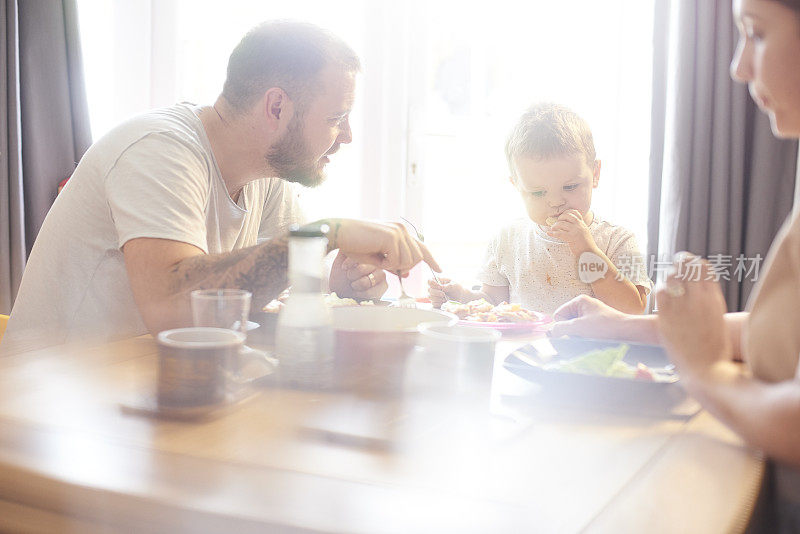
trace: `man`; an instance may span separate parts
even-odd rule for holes
[[[183,104],[139,116],[111,131],[88,150],[70,181],[49,212],[32,251],[3,343],[21,348],[93,337],[112,339],[191,324],[189,292],[201,288],[244,288],[254,293],[253,307],[259,308],[287,287],[287,227],[300,218],[287,180],[311,187],[322,182],[331,156],[352,138],[348,119],[353,103],[359,59],[345,43],[318,27],[305,23],[269,22],[252,29],[231,54],[224,90],[213,106],[199,107]],[[330,287],[341,295],[379,297],[386,289],[384,269],[403,273],[422,260],[438,268],[428,251],[400,225],[330,219],[330,249],[340,249],[330,275]]]

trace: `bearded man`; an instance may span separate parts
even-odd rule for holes
[[[289,181],[313,187],[324,181],[326,164],[341,145],[352,142],[349,120],[360,63],[356,54],[342,40],[312,24],[285,22],[267,22],[251,30],[231,53],[223,92],[213,106],[180,104],[136,117],[110,131],[89,149],[46,218],[30,256],[2,345],[25,347],[93,338],[109,340],[191,324],[189,292],[202,288],[240,288],[252,291],[256,310],[287,287],[287,228],[301,219]],[[330,275],[330,287],[342,296],[377,297],[386,290],[385,269],[403,273],[423,259],[438,268],[426,248],[400,225],[328,219],[330,250],[340,249]]]

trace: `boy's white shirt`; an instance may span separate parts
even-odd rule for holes
[[[528,218],[513,221],[503,228],[490,242],[482,269],[477,278],[484,285],[499,286],[508,286],[510,302],[519,303],[531,310],[552,314],[560,305],[581,294],[595,296],[591,286],[578,278],[578,258],[573,255],[566,243],[548,236],[542,227]],[[653,285],[647,275],[647,267],[639,250],[633,233],[622,227],[611,224],[595,214],[593,222],[589,226],[589,230],[597,246],[621,272],[635,285],[644,287],[649,293]]]

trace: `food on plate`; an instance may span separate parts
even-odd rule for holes
[[[515,323],[526,322],[533,322],[539,320],[539,317],[533,312],[524,308],[519,304],[512,304],[502,303],[488,312],[482,313],[480,312],[467,317],[466,320],[485,322],[511,322]]]
[[[340,298],[334,291],[328,295],[325,296],[325,302],[328,306],[333,307],[369,306],[374,306],[375,302],[371,300],[364,300],[360,301],[350,298]]]
[[[464,319],[471,314],[475,313],[488,311],[493,308],[492,304],[483,299],[479,299],[466,303],[466,304],[450,300],[446,302],[441,306],[441,310],[444,311],[455,314],[460,319]]]
[[[449,301],[443,304],[441,310],[452,313],[456,315],[463,320],[477,322],[497,322],[508,323],[531,322],[537,321],[541,318],[534,313],[524,308],[519,304],[514,304],[502,303],[498,306],[494,306],[484,299],[479,299],[464,304],[453,301]]]
[[[264,306],[263,305],[262,311],[268,313],[279,313],[282,308],[283,308],[284,304],[283,302],[277,299],[273,299],[273,300]]]
[[[565,360],[554,361],[540,366],[545,370],[622,378],[660,382],[671,382],[675,379],[672,371],[659,369],[657,372],[641,362],[634,366],[622,360],[630,348],[626,343],[613,347],[593,350],[576,357]]]
[[[359,306],[358,302],[354,299],[350,298],[342,298],[338,296],[334,291],[324,297],[325,302],[328,306],[333,307]]]
[[[290,293],[288,288],[280,293],[277,297],[262,307],[262,311],[268,313],[279,313],[283,306]]]

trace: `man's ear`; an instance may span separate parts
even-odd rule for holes
[[[597,159],[594,163],[593,176],[593,188],[597,188],[599,184],[599,180],[601,168],[601,160]]]
[[[271,130],[276,131],[290,123],[294,109],[293,103],[289,98],[285,91],[280,88],[274,87],[269,89],[265,92],[263,109],[267,123]]]

